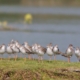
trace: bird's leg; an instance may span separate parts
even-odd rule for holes
[[[16,62],[16,56],[14,54],[14,59]]]
[[[41,62],[43,59],[41,55],[41,57]]]
[[[26,56],[25,54],[24,59],[26,62]]]
[[[30,59],[29,54],[28,55],[28,59]]]
[[[40,56],[38,56],[38,63],[40,60]]]
[[[17,54],[15,54],[15,62],[17,58]]]
[[[13,53],[12,55],[12,59],[14,60],[15,59],[15,55]]]
[[[30,54],[28,54],[28,58],[30,61]]]
[[[1,54],[1,61],[3,58],[3,54]]]
[[[16,55],[16,60],[18,57],[16,53]]]
[[[53,60],[52,59],[52,56],[51,55],[49,61]]]
[[[0,60],[2,60],[2,54],[0,57]]]
[[[70,57],[68,57],[68,62],[70,62]]]
[[[56,56],[54,54],[54,60],[56,60]]]
[[[10,56],[8,57],[8,60],[10,60]],[[9,54],[10,55],[10,54]]]
[[[31,54],[29,54],[30,61],[32,59]]]
[[[1,54],[1,61],[3,58],[3,54]]]
[[[41,56],[40,55],[41,59],[41,60],[43,64],[43,57]]]
[[[39,60],[39,55],[38,57],[38,62]]]
[[[20,52],[20,58],[22,58],[22,54]]]
[[[30,53],[30,59],[32,59],[32,55]]]
[[[33,53],[32,58],[34,61],[34,55]]]

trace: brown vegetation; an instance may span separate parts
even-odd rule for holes
[[[60,79],[69,80],[73,80],[71,79],[76,80],[76,79],[79,80],[80,78],[79,74],[80,75],[79,73],[78,73],[66,71],[62,71],[62,69],[58,69],[54,71],[55,70],[38,69],[36,70],[23,69],[25,70],[15,70],[17,71],[9,70],[5,71],[1,69],[0,68],[0,72],[1,80],[42,80],[55,79],[55,80]]]
[[[44,63],[40,62],[40,63],[36,61],[38,60],[28,60],[28,59],[24,62],[23,63],[23,59],[19,59],[18,57],[17,61],[14,61],[14,59],[12,59],[9,61],[6,59],[0,60],[0,80],[80,80],[80,71],[79,67],[80,69],[80,64],[75,62],[69,63],[65,61],[53,61],[49,62],[45,60],[42,62]]]

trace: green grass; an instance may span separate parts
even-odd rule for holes
[[[12,58],[10,61],[6,59],[2,60],[0,60],[0,80],[4,80],[2,79],[6,80],[8,78],[11,80],[73,80],[71,79],[75,80],[79,80],[80,78],[79,73],[77,72],[73,72],[74,69],[79,69],[80,67],[80,63],[78,62],[73,62],[69,63],[65,61],[52,61],[50,62],[46,60],[42,61],[44,62],[39,62],[36,60],[28,60],[28,58],[25,62],[22,58],[18,58],[17,62],[16,60],[15,62]]]

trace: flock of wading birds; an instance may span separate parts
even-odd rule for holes
[[[42,62],[43,58],[43,55],[46,54],[49,56],[50,56],[49,62],[50,61],[52,60],[52,56],[54,56],[54,60],[56,60],[56,55],[60,55],[68,58],[68,62],[70,62],[71,55],[72,56],[75,52],[75,54],[79,61],[80,61],[80,48],[78,47],[76,48],[71,44],[70,43],[66,51],[64,52],[66,53],[61,52],[59,49],[58,45],[53,46],[52,43],[50,43],[46,46],[48,47],[44,47],[39,44],[36,43],[31,46],[26,42],[25,42],[22,44],[21,45],[18,41],[14,40],[10,40],[12,41],[6,46],[5,44],[2,44],[0,47],[0,53],[2,56],[5,52],[6,53],[10,55],[8,56],[10,61],[11,55],[12,54],[14,54],[14,60],[18,59],[17,58],[17,53],[20,53],[25,54],[24,60],[25,59],[26,61],[26,56],[27,54],[29,59],[33,59],[33,57],[31,57],[35,54],[38,55],[38,60],[40,61],[41,60]]]

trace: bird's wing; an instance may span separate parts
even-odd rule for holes
[[[42,50],[46,53],[46,51],[47,49],[43,47],[42,46]]]

